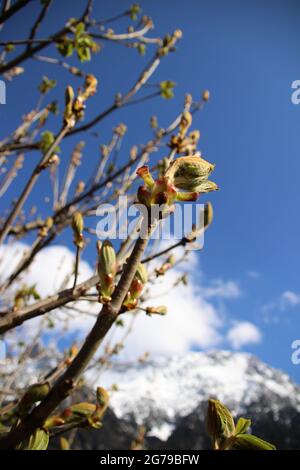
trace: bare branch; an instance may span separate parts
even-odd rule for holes
[[[0,24],[4,23],[6,21],[10,18],[20,10],[28,4],[31,0],[18,0],[8,9],[4,9],[0,17]]]

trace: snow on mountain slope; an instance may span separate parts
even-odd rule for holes
[[[164,440],[168,438],[178,418],[186,416],[194,411],[200,403],[204,402],[210,397],[215,397],[222,401],[236,414],[241,414],[253,402],[257,401],[261,395],[270,397],[270,406],[275,413],[280,406],[280,399],[288,399],[296,409],[300,411],[300,400],[299,387],[294,384],[287,375],[268,366],[252,355],[244,353],[234,353],[222,351],[208,353],[192,352],[181,357],[159,358],[147,363],[135,365],[125,364],[117,364],[111,369],[101,374],[98,381],[95,376],[89,375],[87,379],[109,388],[115,383],[119,389],[111,394],[111,407],[119,418],[133,417],[138,424],[146,424],[151,427],[152,434]]]

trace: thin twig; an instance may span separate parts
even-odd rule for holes
[[[0,24],[4,23],[6,21],[10,18],[21,9],[27,5],[31,0],[18,0],[8,9],[4,9],[0,17]]]
[[[13,208],[6,220],[1,230],[0,235],[0,245],[4,241],[9,231],[11,225],[14,221],[18,215],[28,197],[36,182],[44,166],[51,156],[54,150],[59,144],[69,130],[69,125],[64,125],[61,130],[58,134],[49,148],[43,156],[40,161],[36,166],[33,172],[26,185]]]
[[[74,278],[73,289],[75,289],[77,283],[78,273],[79,266],[80,254],[80,247],[78,246],[76,246],[76,252],[75,263],[74,274]]]

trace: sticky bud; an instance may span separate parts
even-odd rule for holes
[[[48,382],[43,382],[45,383],[39,383],[31,385],[28,389],[25,395],[27,397],[33,402],[39,401],[47,396],[49,392],[50,388],[50,386]]]
[[[204,102],[208,102],[210,98],[210,94],[209,90],[204,90],[202,94],[202,99]]]
[[[91,74],[87,74],[85,80],[84,85],[85,91],[87,94],[87,96],[91,96],[96,93],[97,87],[98,82],[95,76]]]
[[[207,431],[212,440],[213,444],[215,448],[219,448],[219,445],[223,438],[228,438],[234,435],[235,431],[235,426],[233,418],[229,410],[220,402],[218,400],[210,399],[208,403],[208,407],[206,419],[206,423]]]
[[[145,285],[148,281],[148,273],[146,268],[144,264],[140,263],[139,262],[138,268],[135,275],[135,278],[139,280],[143,284]]]
[[[74,244],[79,248],[83,248],[83,234],[82,234],[84,227],[84,223],[83,218],[81,213],[77,211],[73,214],[72,221],[72,226],[74,237]]]
[[[182,114],[181,120],[179,126],[179,133],[181,138],[182,138],[186,135],[187,131],[191,125],[192,123],[192,116],[190,112],[188,111],[184,111]]]
[[[97,244],[98,254],[98,263],[97,267],[99,279],[98,289],[101,301],[109,301],[114,290],[115,286],[115,277],[117,270],[117,264],[115,251],[111,243],[107,239],[103,244],[99,243]]]
[[[34,384],[29,387],[20,401],[18,408],[20,413],[26,412],[33,404],[45,398],[48,394],[50,390],[50,386],[48,382],[43,382],[45,383],[38,383]]]
[[[128,293],[123,303],[123,307],[128,310],[131,310],[135,309],[138,303],[138,300],[141,295],[144,288],[144,283],[136,276],[135,276],[132,282]]]
[[[112,275],[116,274],[116,256],[115,251],[111,243],[107,240],[105,241],[104,241],[100,248],[98,244],[99,256],[98,269],[99,277],[103,274],[112,274]]]
[[[183,35],[183,34],[182,30],[178,29],[174,31],[174,37],[177,39],[181,39]]]
[[[64,123],[70,127],[73,127],[75,124],[75,119],[73,115],[74,92],[73,88],[70,85],[66,88],[65,95],[65,102],[64,119]]]
[[[158,276],[164,275],[166,272],[174,266],[176,259],[174,255],[170,255],[164,263],[163,263],[161,267],[156,269],[155,271]]]
[[[74,99],[74,91],[72,87],[71,86],[67,86],[65,93],[65,102],[66,108],[71,107]],[[72,108],[71,109],[72,111]]]
[[[160,306],[156,307],[146,307],[146,314],[150,316],[153,314],[164,315],[168,314],[167,313],[167,307],[165,306]]]
[[[200,132],[199,130],[195,130],[189,133],[189,139],[194,143],[198,143],[198,142],[200,138]]]
[[[158,125],[157,117],[156,116],[152,116],[150,120],[150,125],[152,129],[157,129]]]
[[[166,176],[172,181],[176,188],[201,193],[211,191],[217,189],[217,185],[214,183],[207,180],[210,174],[214,169],[214,165],[198,156],[186,156],[184,157],[180,157],[173,161],[166,172]]]

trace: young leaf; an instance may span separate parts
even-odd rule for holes
[[[240,434],[236,436],[235,444],[233,445],[233,449],[238,450],[276,450],[275,446],[253,435],[247,434]]]
[[[238,421],[236,427],[236,435],[238,434],[242,434],[246,433],[246,432],[251,425],[251,421],[250,419],[246,419],[241,417]]]
[[[49,433],[43,429],[39,428],[30,436],[28,444],[26,450],[46,450],[48,446],[49,442]]]
[[[72,405],[70,408],[73,413],[78,415],[81,416],[86,416],[90,415],[95,412],[96,408],[96,405],[91,403],[86,402],[83,402]]]

